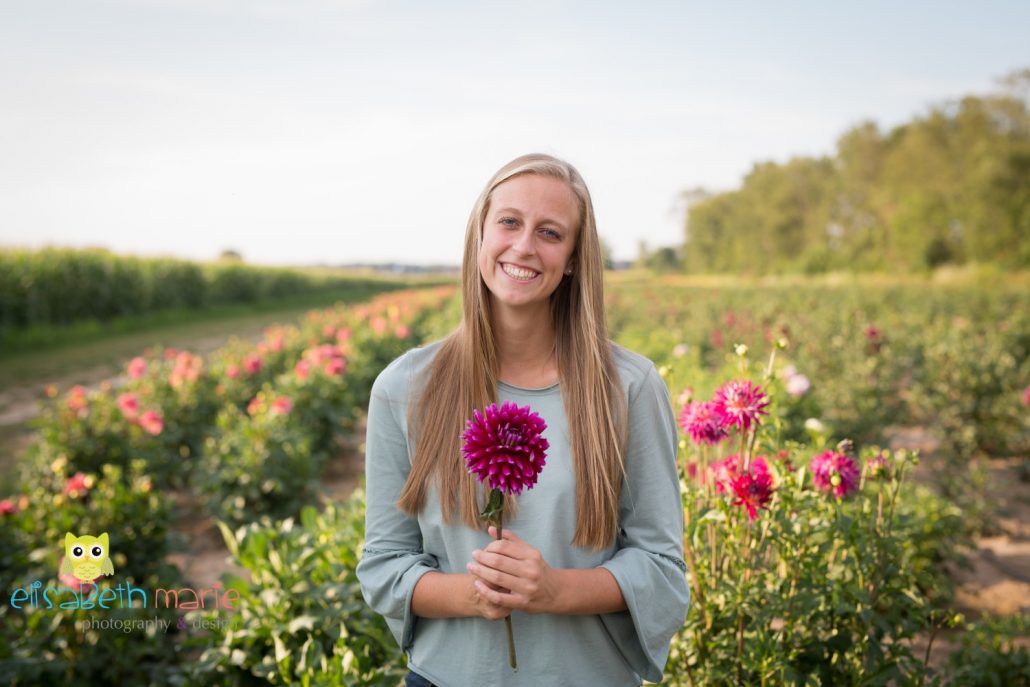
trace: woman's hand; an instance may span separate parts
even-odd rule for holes
[[[499,620],[511,615],[511,608],[505,607],[492,602],[481,589],[485,586],[486,592],[503,593],[508,591],[477,579],[474,573],[471,577],[472,582],[470,603],[474,613],[488,620]]]
[[[553,612],[558,593],[558,577],[555,570],[549,566],[538,551],[509,530],[504,529],[501,540],[494,540],[483,550],[473,551],[473,561],[468,564],[468,571],[473,575],[475,588],[479,595],[490,604],[510,611],[516,609],[530,613]],[[496,537],[496,529],[491,525],[489,532],[491,536]]]

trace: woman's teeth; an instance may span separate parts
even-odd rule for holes
[[[532,271],[523,269],[506,264],[502,264],[502,269],[509,275],[517,279],[524,280],[529,280],[535,277],[537,273]]]

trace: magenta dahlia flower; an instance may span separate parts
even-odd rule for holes
[[[528,406],[520,407],[512,402],[506,402],[499,407],[493,403],[482,413],[476,410],[463,435],[464,444],[462,450],[468,470],[482,482],[488,483],[491,488],[507,493],[521,494],[522,490],[532,488],[545,464],[546,452],[550,444],[542,435],[547,423]]]
[[[695,443],[715,445],[728,436],[728,432],[722,424],[722,416],[717,411],[714,402],[708,401],[706,402],[691,402],[686,404],[680,414],[679,423],[683,431],[691,436]]]
[[[498,407],[495,403],[488,406],[482,414],[476,409],[463,435],[464,444],[462,450],[469,472],[491,487],[489,498],[480,518],[495,525],[497,540],[502,538],[504,494],[521,494],[522,490],[532,488],[544,466],[549,442],[541,435],[546,428],[544,420],[528,406],[520,407],[512,402],[507,402]],[[517,661],[510,615],[505,620],[508,643],[509,664],[513,670],[517,670]]]
[[[734,478],[741,476],[742,466],[739,455],[735,453],[712,463],[709,467],[716,486],[716,493],[731,492]],[[766,456],[758,455],[751,458],[749,472],[755,476],[765,476],[769,478],[771,486],[771,477]]]
[[[763,470],[757,469],[759,464],[765,467],[765,462],[759,463],[755,460],[752,464],[751,468],[748,472],[736,475],[730,479],[730,485],[734,498],[733,505],[746,507],[750,521],[756,520],[758,509],[765,509],[771,499],[773,491],[773,483],[772,478],[767,468]]]
[[[769,414],[765,409],[769,404],[768,398],[759,386],[754,384],[749,380],[731,380],[716,390],[713,404],[716,412],[720,415],[722,426],[735,426],[746,432],[752,423],[760,425],[760,416]]]
[[[835,451],[826,451],[815,456],[810,463],[810,468],[813,474],[813,482],[817,488],[827,493],[831,492],[838,497],[845,497],[855,491],[858,486],[860,474],[859,468],[855,460],[848,456]]]

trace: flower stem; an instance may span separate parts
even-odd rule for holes
[[[684,537],[684,550],[687,557],[690,568],[693,572],[691,576],[691,581],[692,591],[696,596],[701,608],[702,618],[705,623],[706,627],[710,627],[710,623],[708,619],[708,611],[705,602],[704,588],[701,582],[701,575],[698,574],[698,570],[692,544],[689,537]]]
[[[510,614],[504,618],[506,628],[508,647],[509,660],[510,666],[515,673],[518,669],[516,653],[513,636],[513,632]],[[496,527],[497,540],[502,539],[503,529],[503,509],[497,513],[494,523]]]

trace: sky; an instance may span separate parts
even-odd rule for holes
[[[525,152],[546,152],[566,159],[579,169],[591,190],[600,232],[618,259],[634,259],[641,241],[652,247],[683,243],[682,191],[698,187],[719,191],[735,188],[756,162],[832,154],[836,141],[848,128],[868,119],[888,129],[961,95],[993,92],[998,78],[1030,64],[1030,1],[711,2],[491,2],[404,2],[385,0],[0,0],[0,246],[102,246],[117,252],[208,260],[231,248],[256,264],[337,264],[362,262],[459,265],[468,213],[487,179],[506,162]]]

